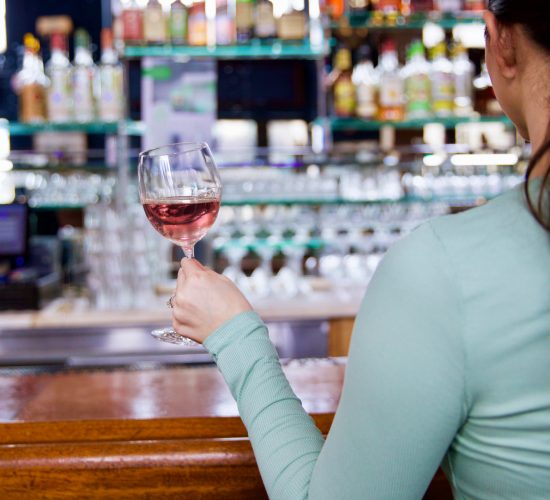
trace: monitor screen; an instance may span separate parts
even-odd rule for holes
[[[0,257],[15,256],[24,255],[27,250],[27,206],[23,204],[11,204],[7,205],[0,205]]]

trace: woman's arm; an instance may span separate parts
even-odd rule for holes
[[[460,333],[462,320],[459,295],[443,247],[429,225],[425,225],[390,250],[369,286],[355,326],[342,397],[326,443],[289,386],[263,324],[254,312],[243,312],[226,322],[203,342],[212,354],[237,401],[240,413],[248,431],[266,488],[271,498],[295,500],[308,497],[312,499],[418,498],[422,496],[466,414],[463,347]]]

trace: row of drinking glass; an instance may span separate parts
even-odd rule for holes
[[[85,229],[84,238],[86,265],[88,269],[87,284],[95,307],[99,309],[126,309],[150,306],[154,298],[154,290],[155,284],[169,277],[172,244],[160,236],[151,226],[147,220],[142,207],[138,203],[130,205],[126,211],[121,213],[108,204],[102,203],[86,207],[84,222]]]
[[[311,288],[310,276],[319,276],[332,286],[366,286],[383,255],[391,245],[423,222],[433,217],[448,213],[448,206],[444,204],[411,203],[407,205],[393,204],[370,206],[324,206],[319,209],[307,206],[265,206],[222,207],[218,221],[212,230],[213,246],[227,264],[223,272],[234,281],[247,295],[263,297],[274,295],[290,297],[308,292]],[[244,259],[252,251],[260,262],[250,274],[243,272]],[[284,263],[277,275],[273,273],[273,260],[282,257]]]
[[[463,199],[494,196],[518,184],[522,179],[518,174],[444,175],[415,175],[407,172],[402,176],[397,169],[379,168],[353,168],[349,167],[322,173],[317,169],[309,171],[315,173],[298,173],[292,170],[271,168],[222,171],[224,190],[224,202],[245,202],[250,199],[259,202],[272,200],[289,201],[332,201],[336,200],[367,201],[401,200],[405,195],[428,200],[440,197]],[[112,200],[117,179],[114,174],[102,175],[95,173],[78,172],[64,173],[40,171],[14,171],[10,174],[16,187],[25,188],[29,193],[29,203],[33,206],[79,206]]]

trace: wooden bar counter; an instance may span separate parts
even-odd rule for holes
[[[0,499],[50,498],[151,499],[163,498],[210,499],[267,499],[244,427],[238,415],[236,405],[217,369],[210,365],[195,367],[77,371],[48,374],[0,376]],[[343,358],[332,359],[293,361],[285,365],[285,370],[294,389],[323,432],[328,432],[341,390],[345,366]],[[446,480],[438,473],[425,498],[442,499],[451,498]]]

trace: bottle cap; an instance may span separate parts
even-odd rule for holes
[[[424,46],[421,40],[414,40],[409,46],[407,50],[407,58],[409,59],[413,57],[418,55],[423,56],[425,55],[424,50]]]
[[[77,47],[81,47],[88,48],[90,45],[90,38],[88,33],[84,28],[80,28],[75,31],[75,46]]]
[[[25,46],[27,50],[29,50],[34,53],[38,53],[40,49],[40,44],[38,40],[30,33],[26,33],[24,36],[24,46]]]
[[[386,52],[395,52],[396,50],[396,44],[394,39],[388,38],[382,43],[381,50],[383,53]]]
[[[103,28],[101,31],[101,46],[102,50],[113,48],[113,33],[111,28]]]
[[[67,49],[67,43],[66,36],[62,34],[58,33],[53,33],[55,34],[52,34],[50,42],[51,50],[55,50],[66,51]]]

